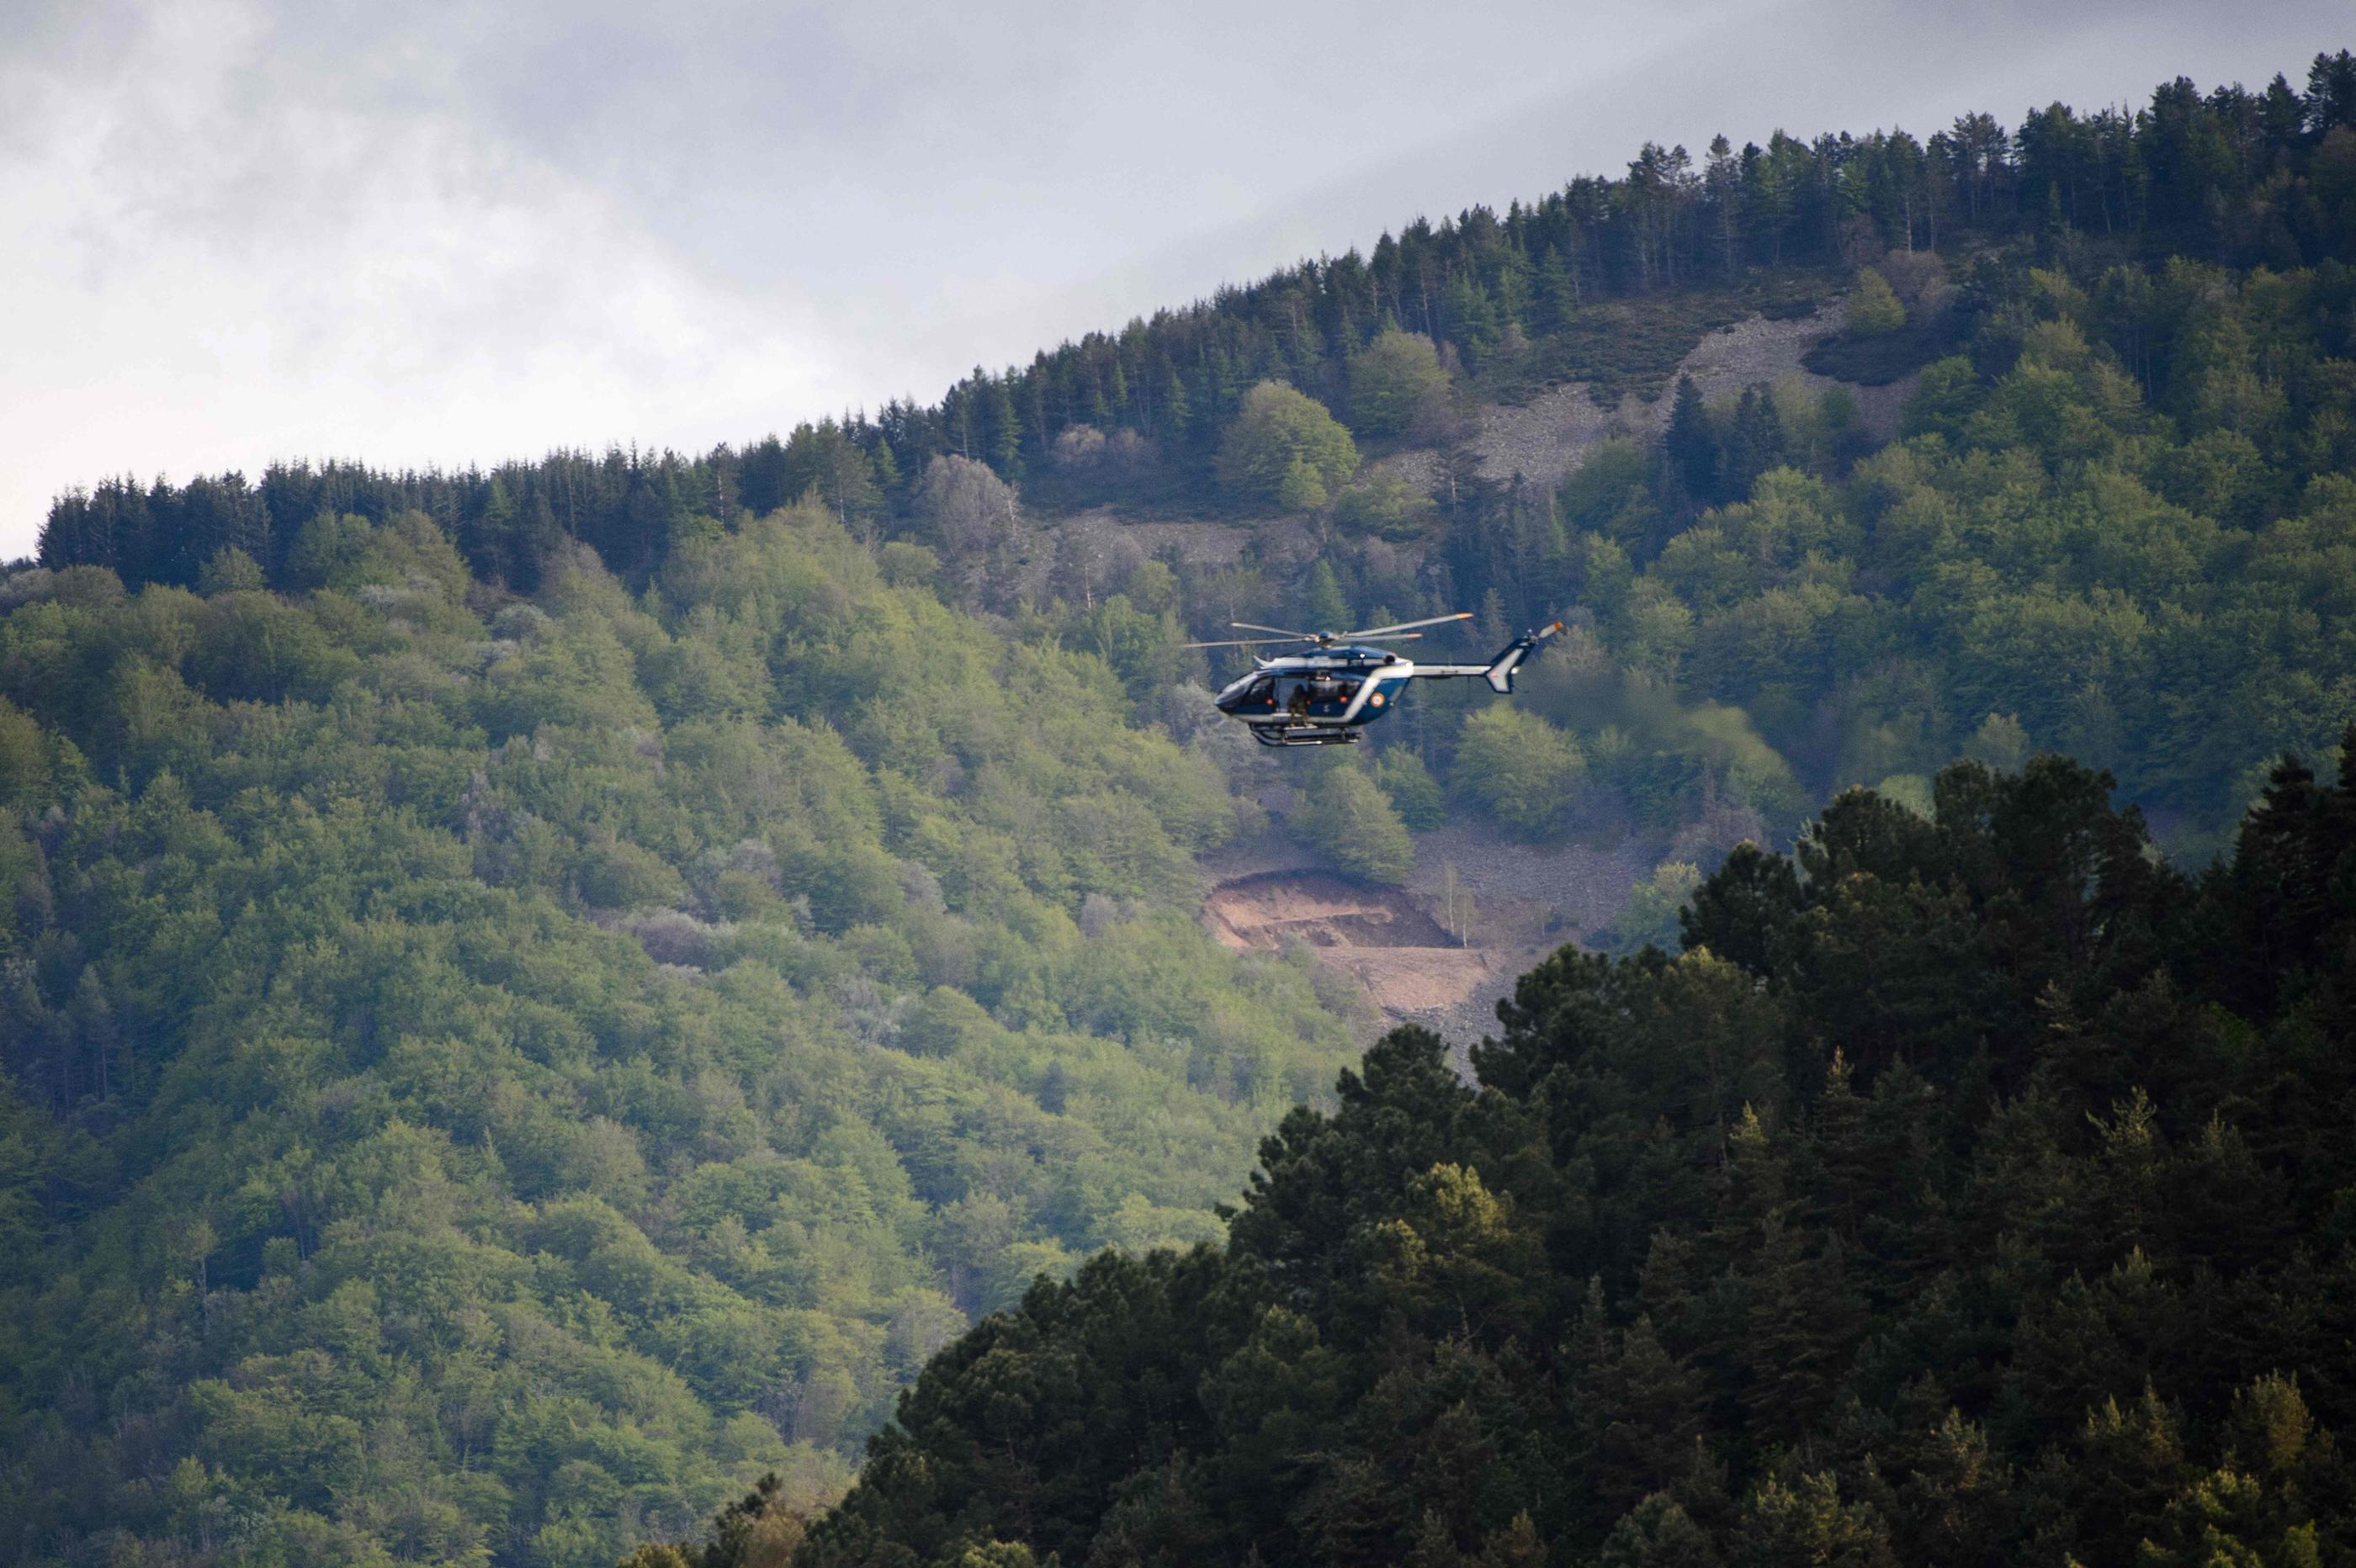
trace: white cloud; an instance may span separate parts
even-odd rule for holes
[[[12,0],[0,25],[0,557],[28,549],[52,496],[108,475],[257,469],[274,458],[357,456],[382,465],[460,464],[616,441],[697,448],[900,393],[930,398],[969,366],[1026,361],[1035,349],[1312,253],[1362,243],[1411,216],[1541,194],[1575,173],[1615,170],[1641,141],[1938,123],[1968,107],[2015,117],[2031,102],[2138,101],[2162,75],[2256,80],[2345,42],[2344,0],[2293,0],[2226,13],[2201,0],[1927,7],[1881,0],[1717,0],[1647,13],[1595,0],[1488,0],[1441,14],[1409,0],[1197,0],[1188,6],[792,6],[746,0],[659,8],[631,0]]]
[[[651,432],[683,444],[720,439],[823,405],[841,374],[832,347],[792,301],[755,295],[702,274],[611,197],[575,176],[485,141],[448,115],[342,105],[331,89],[276,81],[252,63],[265,26],[252,7],[210,6],[148,30],[94,80],[67,79],[43,112],[49,134],[0,163],[0,208],[11,214],[5,266],[10,306],[0,319],[0,423],[10,447],[0,471],[0,555],[27,549],[54,493],[106,475],[258,468],[278,456],[364,455],[379,464],[460,464]]]

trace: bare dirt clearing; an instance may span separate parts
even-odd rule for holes
[[[1407,888],[1389,888],[1359,882],[1318,865],[1314,856],[1279,828],[1205,861],[1213,884],[1204,901],[1204,921],[1215,938],[1232,949],[1279,949],[1291,941],[1306,943],[1319,961],[1351,976],[1387,1027],[1410,1021],[1433,1029],[1462,1055],[1483,1034],[1495,1032],[1494,1006],[1519,976],[1555,948],[1611,923],[1648,862],[1633,840],[1603,848],[1577,844],[1529,845],[1508,838],[1484,824],[1461,823],[1417,837],[1417,867]]]
[[[1458,944],[1415,899],[1398,890],[1363,884],[1324,871],[1273,871],[1241,878],[1215,887],[1205,902],[1205,918],[1216,940],[1236,950],[1280,948],[1290,941],[1302,941],[1318,950],[1319,959],[1348,972],[1393,1021],[1460,1005],[1479,991],[1491,974],[1487,954]]]

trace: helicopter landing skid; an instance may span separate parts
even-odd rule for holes
[[[1274,747],[1333,745],[1357,743],[1362,738],[1363,731],[1355,727],[1304,725],[1251,725],[1252,735],[1261,745]]]

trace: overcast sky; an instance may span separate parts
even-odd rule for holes
[[[1542,194],[1580,172],[1618,172],[1639,144],[1904,125],[1923,135],[1966,110],[2139,102],[2166,76],[2259,82],[2356,41],[2346,0],[1867,4],[1864,0],[1702,0],[1678,7],[1530,3],[893,5],[345,0],[0,0],[0,559],[30,551],[51,497],[113,473],[181,477],[300,456],[449,466],[618,442],[693,450],[901,394],[934,400],[952,378],[1318,252],[1339,252],[1412,217]]]

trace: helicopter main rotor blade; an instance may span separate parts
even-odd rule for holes
[[[1327,634],[1310,633],[1248,623],[1230,622],[1231,627],[1277,634],[1280,639],[1312,641],[1326,641]]]
[[[1455,613],[1427,619],[1340,634],[1343,638],[1364,639],[1376,635],[1464,621],[1472,618],[1471,613]]]
[[[1354,642],[1367,643],[1378,643],[1422,639],[1424,633],[1418,631],[1384,634],[1346,634]]]
[[[1179,645],[1182,648],[1202,648],[1229,646],[1263,645],[1279,643],[1287,643],[1301,640],[1290,637],[1275,638],[1263,637],[1259,638],[1190,642]]]

